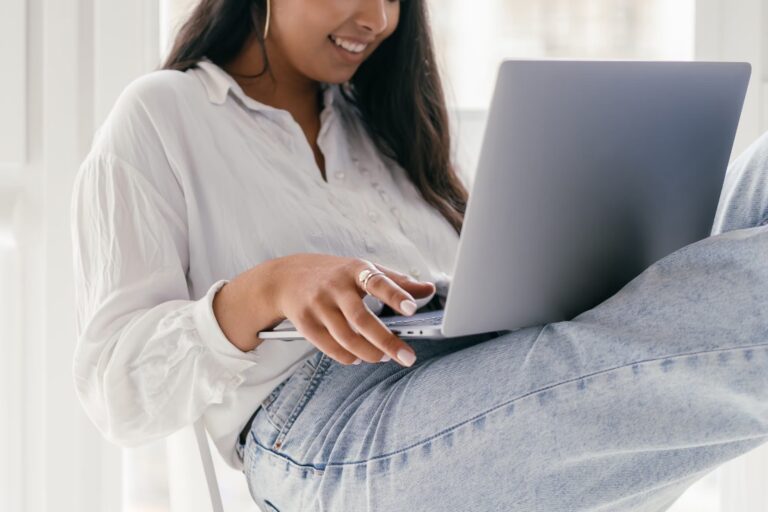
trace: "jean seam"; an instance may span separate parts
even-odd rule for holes
[[[276,438],[273,444],[273,448],[278,448],[282,445],[290,430],[293,424],[300,414],[306,404],[314,393],[320,382],[321,378],[326,372],[332,360],[323,354],[317,364],[309,378],[306,386],[302,392],[299,399],[291,411],[286,421],[280,429]]]
[[[427,438],[400,449],[364,460],[343,462],[328,462],[319,466],[309,463],[300,463],[285,454],[275,452],[260,443],[254,437],[253,442],[268,454],[303,470],[312,470],[320,475],[327,467],[336,467],[364,465],[374,461],[382,460],[419,447],[424,444],[435,440],[504,407],[524,399],[533,397],[547,391],[584,379],[617,371],[639,365],[643,365],[665,360],[670,360],[697,355],[746,350],[756,348],[768,348],[768,342],[721,349],[717,349],[682,353],[641,360],[582,375],[538,389],[506,401],[472,417],[455,424]]]
[[[276,432],[280,432],[280,428],[277,424],[271,417],[268,412],[265,416],[266,419],[269,424]]]
[[[276,389],[272,391],[268,397],[263,401],[261,405],[266,409],[268,409],[272,404],[276,398],[278,394],[276,391],[277,387]],[[282,383],[278,386],[279,388],[281,384],[283,384]]]
[[[279,431],[280,429],[272,411],[272,407],[287,383],[287,382],[292,377],[288,377],[274,388],[268,397],[260,404],[265,413],[265,416],[268,422],[275,430]]]

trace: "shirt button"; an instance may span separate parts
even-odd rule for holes
[[[398,208],[397,207],[393,207],[389,210],[395,215],[398,216],[400,213]]]
[[[335,177],[340,180],[343,180],[345,177],[345,173],[340,171],[335,173]]]
[[[366,248],[367,251],[373,253],[376,251],[376,248],[374,244],[367,240],[366,240],[365,244]]]
[[[387,194],[382,190],[379,191],[380,196],[384,202],[389,202],[389,198]]]
[[[368,216],[370,220],[375,222],[376,221],[378,220],[378,215],[374,210],[373,212],[372,210],[368,212]]]
[[[413,277],[418,279],[421,274],[418,268],[413,267],[415,268],[411,268],[409,272]]]

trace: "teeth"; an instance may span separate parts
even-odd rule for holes
[[[335,37],[336,36],[330,36],[332,41],[338,46],[343,48],[348,51],[352,53],[361,53],[367,46],[367,44],[356,43]]]

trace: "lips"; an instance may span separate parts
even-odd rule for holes
[[[336,34],[331,34],[328,36],[332,39],[341,39],[355,43],[363,44],[368,45],[373,43],[376,39],[361,38]]]
[[[354,54],[360,54],[368,47],[370,43],[340,36],[332,35],[328,36],[329,40],[338,47],[342,48],[348,52]]]

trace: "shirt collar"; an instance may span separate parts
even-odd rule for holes
[[[206,90],[209,100],[213,103],[219,105],[224,104],[230,91],[248,108],[258,111],[274,111],[281,110],[260,102],[245,94],[241,87],[234,78],[207,57],[203,57],[196,65],[200,71],[199,75]],[[336,94],[337,84],[321,83],[324,107],[328,108],[332,107]]]

